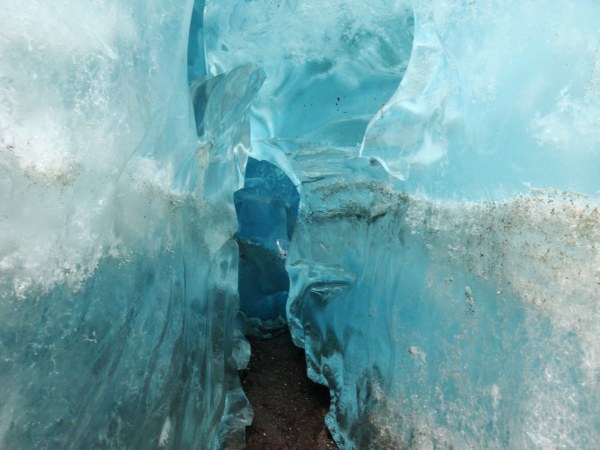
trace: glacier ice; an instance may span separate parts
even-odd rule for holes
[[[240,249],[240,258],[238,280],[240,300],[240,316],[242,331],[247,335],[268,337],[287,328],[286,305],[290,282],[284,265],[297,216],[299,200],[299,195],[296,187],[280,168],[266,161],[259,161],[249,157],[246,169],[244,188],[234,192],[234,198],[239,226],[236,235]]]
[[[597,11],[597,2],[583,1],[573,5],[558,6],[553,1],[455,2],[433,0],[414,3],[415,28],[413,49],[405,76],[390,100],[372,119],[363,139],[361,154],[379,159],[392,174],[405,181],[404,190],[422,189],[431,196],[450,198],[455,194],[473,200],[498,199],[526,191],[531,187],[550,187],[592,195],[598,195],[597,173],[588,170],[590,165],[600,166],[597,144],[600,140],[598,129],[600,91],[598,85],[598,21],[593,19]]]
[[[598,4],[589,1],[558,8],[553,2],[425,2],[414,2],[414,42],[406,73],[394,95],[371,119],[358,150],[303,145],[290,157],[302,187],[301,208],[287,263],[291,281],[288,314],[295,342],[306,349],[310,377],[330,387],[333,405],[326,422],[341,448],[595,448],[600,440],[598,333],[600,288],[600,207],[598,196],[600,94]]]
[[[241,185],[249,136],[247,108],[262,79],[262,72],[254,66],[243,66],[208,83],[193,106],[206,113],[198,140],[186,72],[186,50],[192,3],[97,1],[85,3],[66,0],[57,2],[5,2],[0,9],[0,228],[0,448],[203,448],[240,447],[252,414],[236,375],[247,359],[249,350],[236,328],[238,249],[233,237],[237,225],[231,193]],[[197,79],[196,94],[205,85]]]
[[[253,415],[236,376],[250,355],[239,326],[247,333],[268,334],[288,322],[295,343],[305,349],[310,378],[329,387],[332,401],[327,423],[340,448],[595,448],[600,440],[600,214],[598,176],[600,161],[600,6],[592,0],[559,5],[551,0],[495,1],[188,0],[183,2],[92,0],[84,5],[73,0],[12,0],[0,10],[0,448],[239,448]]]
[[[599,278],[598,141],[598,33],[597,6],[587,1],[561,10],[550,2],[432,2],[413,3],[414,29],[409,14],[395,12],[413,49],[410,58],[397,65],[407,69],[395,93],[371,119],[365,133],[363,117],[373,113],[357,95],[352,118],[340,120],[328,110],[325,96],[309,120],[286,121],[296,115],[297,70],[310,76],[300,85],[303,97],[312,92],[315,67],[278,61],[309,53],[304,44],[327,28],[321,27],[309,37],[293,38],[304,46],[286,49],[286,38],[298,32],[275,12],[251,10],[235,15],[238,27],[218,33],[220,48],[208,46],[207,60],[219,67],[252,55],[267,72],[265,96],[253,106],[253,151],[284,153],[289,159],[281,167],[295,175],[302,189],[299,217],[286,263],[290,278],[288,317],[295,342],[306,349],[310,377],[330,387],[333,401],[327,422],[339,445],[345,448],[592,448],[599,439],[597,340]],[[330,93],[348,87],[335,77],[335,63],[325,77]],[[320,20],[339,22],[333,3],[325,3]],[[278,33],[275,50],[266,51],[265,33]],[[294,2],[282,3],[299,16],[308,13]],[[344,47],[339,45],[337,56],[344,63]],[[280,87],[281,71],[289,91]],[[355,80],[361,76],[351,72],[346,75]]]
[[[230,1],[206,0],[204,31],[207,71],[213,76],[250,60],[264,69],[267,75],[265,85],[252,106],[252,135],[254,140],[277,137],[295,139],[325,127],[343,127],[348,120],[356,122],[364,130],[371,115],[375,113],[394,91],[405,70],[412,43],[412,12],[408,1],[373,0],[369,2],[343,2],[336,0]]]
[[[309,151],[329,175],[316,181],[308,176],[303,188],[302,206],[287,262],[291,281],[288,313],[294,340],[306,349],[310,378],[329,386],[332,392],[332,408],[326,421],[341,448],[593,448],[598,440],[598,317],[600,214],[598,201],[573,193],[545,192],[480,203],[425,199],[394,188],[394,181],[386,178],[382,167],[347,152]],[[305,157],[302,150],[294,157]]]

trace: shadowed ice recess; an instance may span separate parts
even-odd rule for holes
[[[244,429],[252,423],[252,410],[239,384],[238,371],[248,363],[250,348],[242,334],[271,335],[289,326],[295,344],[305,349],[310,378],[329,387],[332,407],[325,421],[340,449],[597,449],[600,435],[600,3],[590,0],[560,4],[552,0],[463,1],[247,0],[90,0],[84,7],[77,0],[0,0],[0,277],[0,449],[244,448]]]

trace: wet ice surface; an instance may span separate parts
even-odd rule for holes
[[[599,205],[596,199],[571,193],[544,190],[498,202],[436,201],[398,191],[379,165],[341,151],[312,149],[297,152],[298,166],[306,169],[301,212],[287,263],[291,279],[289,313],[293,338],[307,350],[310,377],[331,387],[334,402],[326,421],[339,445],[346,448],[538,448],[557,445],[569,448],[593,448],[599,437],[595,419],[600,416],[597,356],[600,243]],[[315,180],[312,169],[318,167],[329,175]]]
[[[287,321],[285,307],[288,295],[289,281],[285,267],[285,263],[298,212],[299,194],[296,187],[280,168],[270,163],[249,158],[245,176],[244,187],[234,193],[234,199],[239,227],[236,236],[240,250],[240,261],[238,277],[240,300],[240,322],[244,334],[267,337],[279,333],[287,328]]]
[[[11,448],[134,448],[239,447],[252,414],[236,377],[250,357],[237,325],[238,287],[248,301],[243,307],[259,330],[269,319],[281,326],[285,291],[291,292],[285,310],[295,343],[307,350],[309,376],[331,389],[332,407],[325,421],[342,448],[595,448],[600,440],[599,220],[600,14],[596,0],[584,0],[559,7],[550,0],[454,2],[431,0],[418,2],[189,0],[175,4],[93,0],[84,8],[73,0],[27,2],[16,0],[0,7],[0,399],[0,446]],[[277,183],[269,187],[268,219],[242,238],[242,254],[252,254],[255,265],[239,270],[239,226],[233,194],[244,187],[248,157],[277,166],[300,194],[298,220],[291,234],[292,202]],[[257,185],[269,180],[261,173]]]
[[[259,77],[251,66],[214,80],[205,90],[206,98],[194,106],[207,112],[197,136],[185,72],[186,27],[192,3],[142,5],[129,2],[93,2],[84,9],[72,1],[31,3],[16,1],[0,9],[0,225],[0,448],[172,448],[241,447],[252,413],[238,381],[237,370],[247,362],[249,350],[236,329],[238,249],[232,238],[237,226],[232,194],[244,182],[238,168],[245,161],[231,150],[247,143],[249,132],[243,117]]]

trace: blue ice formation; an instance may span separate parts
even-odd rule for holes
[[[236,376],[250,355],[241,331],[265,335],[288,322],[295,343],[305,349],[310,378],[329,387],[332,401],[326,422],[340,448],[595,449],[600,441],[600,4],[593,0],[559,4],[551,0],[492,1],[186,0],[182,2],[105,0],[13,1],[0,7],[0,448],[240,448],[253,415]]]
[[[192,2],[24,2],[5,2],[0,9],[0,392],[0,447],[8,449],[161,448],[234,448],[243,446],[245,426],[251,422],[252,412],[238,381],[237,370],[246,363],[250,350],[236,327],[238,252],[234,236],[237,226],[232,193],[243,184],[243,169],[249,144],[248,106],[265,76],[257,66],[245,65],[215,78],[193,81],[194,114],[187,77],[186,56]],[[196,127],[194,116],[204,118]]]
[[[331,135],[333,129],[356,128],[352,134],[360,140],[369,120],[394,92],[405,70],[412,44],[412,14],[409,2],[404,0],[392,2],[382,0],[342,2],[337,0],[276,1],[206,0],[203,30],[208,74],[214,75],[230,70],[236,66],[250,61],[262,67],[267,75],[265,84],[252,106],[252,137],[257,141],[268,138],[298,139],[305,136],[312,141],[318,136]],[[337,143],[338,136],[329,144]]]
[[[302,187],[301,210],[287,261],[291,281],[288,314],[294,341],[306,349],[309,377],[330,387],[333,403],[326,422],[341,448],[487,448],[491,449],[596,448],[600,439],[599,303],[600,295],[600,70],[600,8],[594,1],[560,6],[553,2],[464,2],[414,1],[414,41],[406,72],[395,93],[370,121],[359,149],[302,146],[289,158]]]
[[[249,158],[246,168],[244,188],[233,193],[239,227],[236,235],[239,247],[240,257],[238,277],[241,327],[244,334],[264,337],[268,337],[287,328],[286,305],[289,288],[289,280],[285,267],[285,261],[297,218],[299,197],[296,187],[280,168],[270,163]]]

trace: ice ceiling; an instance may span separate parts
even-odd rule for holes
[[[250,349],[242,333],[268,335],[289,326],[295,343],[306,350],[309,377],[330,387],[332,405],[326,422],[340,448],[489,449],[595,449],[600,441],[600,6],[595,0],[560,3],[550,0],[465,1],[243,0],[0,0],[0,449],[155,448],[241,448],[252,414],[236,373],[247,364]]]

